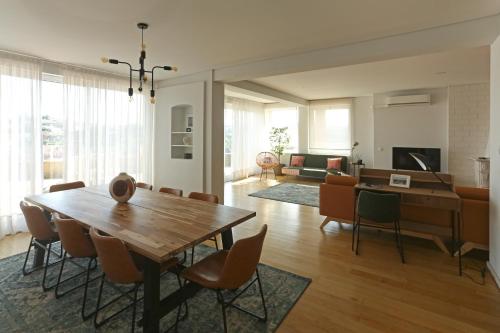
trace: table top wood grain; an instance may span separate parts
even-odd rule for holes
[[[237,208],[156,192],[138,188],[134,195],[128,203],[117,203],[109,194],[107,185],[104,185],[30,196],[26,200],[47,210],[57,212],[74,219],[86,226],[95,228],[123,240],[131,250],[160,263],[185,250],[208,239],[221,232],[235,226],[256,216],[255,212]]]

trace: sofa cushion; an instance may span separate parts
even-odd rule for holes
[[[327,158],[327,169],[330,169],[341,170],[341,166],[342,158]]]
[[[462,187],[457,186],[456,188],[455,186],[455,191],[462,199],[466,199],[484,201],[489,201],[489,190],[487,189],[482,188]]]
[[[305,157],[300,155],[293,155],[295,156],[291,156],[290,166],[293,167],[303,167],[304,165],[304,163]]]
[[[349,176],[339,176],[330,174],[325,177],[325,182],[328,184],[346,186],[352,186],[356,185],[358,181],[355,177]]]

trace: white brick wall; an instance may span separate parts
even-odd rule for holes
[[[489,128],[490,124],[489,119],[490,111],[489,98],[490,92],[489,83],[481,83],[479,84],[473,84],[454,86],[449,86],[449,142],[448,171],[455,176],[455,183],[459,185],[474,186],[475,182],[474,177],[474,163],[470,158],[476,158],[480,156],[485,156],[489,137]]]

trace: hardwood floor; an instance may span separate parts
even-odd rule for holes
[[[489,273],[484,286],[475,283],[466,276],[459,277],[457,273],[457,259],[444,254],[430,241],[404,237],[406,264],[401,264],[392,234],[362,229],[360,241],[360,256],[355,256],[351,251],[351,226],[329,223],[322,232],[319,227],[323,219],[316,208],[251,197],[247,194],[278,183],[270,180],[259,182],[257,178],[233,183],[226,183],[225,204],[257,211],[256,220],[236,227],[235,238],[246,236],[257,232],[261,224],[268,223],[269,229],[264,246],[262,262],[298,274],[312,278],[312,283],[280,327],[281,332],[500,332],[500,294]],[[464,262],[465,266],[484,265],[483,262],[465,257]],[[480,273],[470,269],[464,271],[476,280],[481,280]]]
[[[323,231],[318,228],[323,219],[316,208],[251,197],[248,194],[275,184],[275,180],[264,180],[260,182],[257,177],[225,185],[225,204],[256,211],[258,217],[235,228],[235,239],[256,233],[264,222],[269,226],[262,257],[263,262],[281,269],[312,278],[312,283],[281,325],[278,332],[500,332],[500,294],[488,272],[485,285],[479,285],[466,276],[459,277],[457,273],[457,260],[444,254],[430,241],[404,237],[406,264],[401,264],[392,234],[362,229],[360,243],[360,256],[355,256],[351,251],[351,225],[339,225],[333,222],[328,224]],[[0,258],[25,251],[30,235],[19,234],[7,237],[0,241]],[[467,256],[464,260],[465,266],[484,265],[484,262]],[[478,281],[482,278],[478,272],[466,267],[465,272]]]

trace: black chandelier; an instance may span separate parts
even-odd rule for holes
[[[145,60],[146,56],[144,40],[143,36],[144,34],[144,30],[148,28],[148,23],[138,23],[137,26],[141,31],[141,49],[139,61],[140,67],[139,69],[133,69],[130,63],[122,61],[115,59],[110,59],[103,56],[101,59],[103,63],[120,64],[124,64],[128,65],[130,70],[129,74],[130,86],[128,90],[128,94],[131,99],[133,95],[132,81],[133,77],[133,72],[139,72],[139,84],[138,91],[142,93],[143,85],[147,80],[146,72],[151,74],[151,80],[150,101],[153,105],[155,102],[154,77],[154,69],[162,69],[168,71],[177,71],[177,68],[172,66],[155,66],[150,70],[145,70],[144,65]]]

